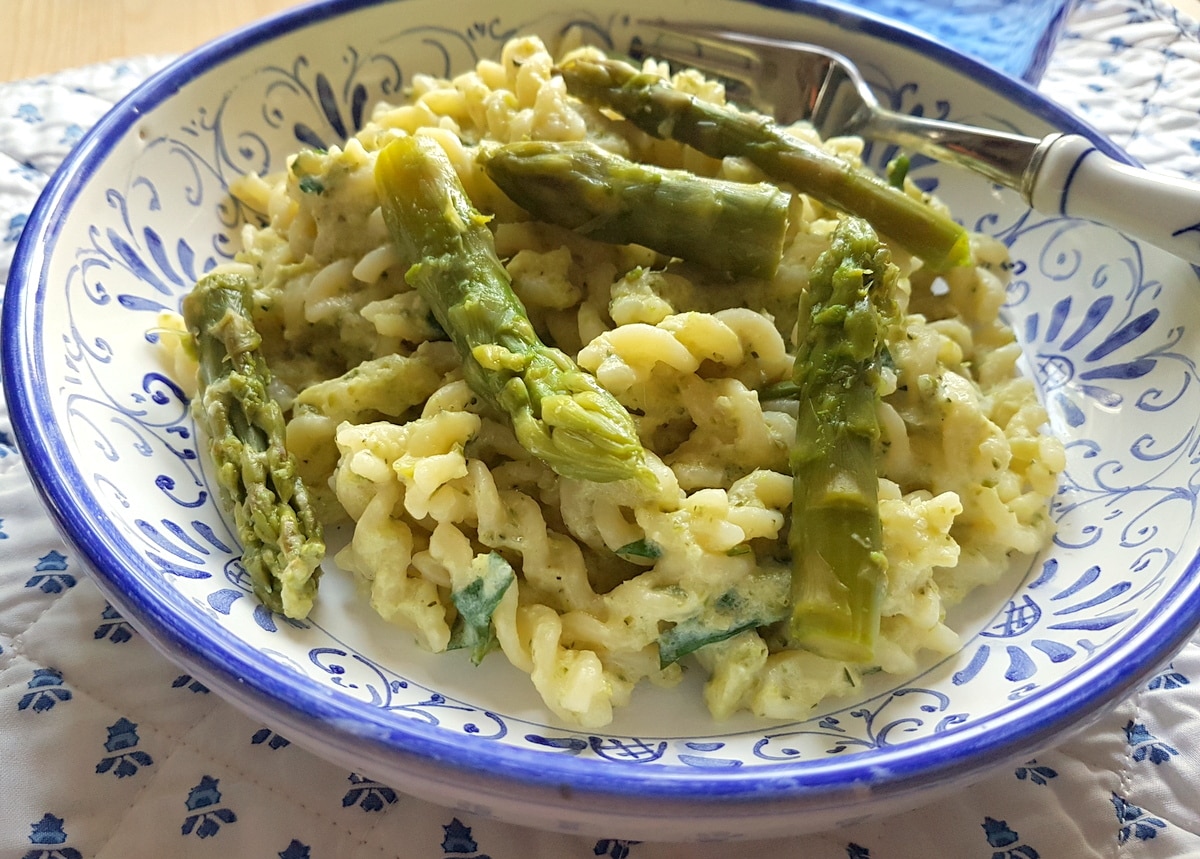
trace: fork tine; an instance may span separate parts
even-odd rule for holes
[[[677,43],[667,38],[659,37],[649,41],[639,37],[634,37],[629,53],[637,60],[652,58],[683,67],[692,68],[722,77],[737,79],[742,82],[749,83],[753,80],[753,70],[749,69],[747,63],[739,57],[715,53],[690,40],[685,43]]]
[[[735,92],[728,93],[734,101],[740,101],[785,123],[816,119],[815,113],[821,105],[836,101],[836,92],[844,81],[830,74],[832,66],[845,67],[845,61],[838,55],[818,46],[732,30],[720,26],[656,20],[638,22],[659,34],[657,40],[647,48],[647,53],[660,55],[664,59],[687,63],[699,70],[736,82]],[[832,129],[823,126],[817,130],[824,134]]]
[[[650,41],[636,37],[628,52],[636,59],[651,57],[704,72],[735,84],[742,99],[757,107],[762,106],[763,100],[759,85],[762,62],[753,49],[709,37],[706,33],[687,30],[667,22],[655,21],[638,22],[656,31],[657,35]]]
[[[803,120],[811,122],[822,137],[856,132],[863,120],[862,109],[872,109],[878,105],[851,62],[835,52],[817,45],[732,30],[716,25],[660,21],[638,21],[661,35],[653,50],[666,38],[693,46],[690,54],[682,59],[701,71],[736,80],[741,88],[733,100],[739,100],[785,124]]]
[[[737,53],[755,60],[766,52],[788,52],[798,43],[792,41],[755,34],[736,31],[717,26],[682,22],[674,22],[661,20],[639,20],[640,24],[653,28],[663,33],[669,33],[688,37],[715,50],[723,50]]]

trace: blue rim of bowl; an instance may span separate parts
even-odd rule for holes
[[[331,747],[447,772],[485,772],[493,786],[512,784],[552,797],[568,784],[578,797],[708,803],[753,802],[833,805],[854,800],[868,784],[872,796],[898,793],[944,776],[953,781],[1037,748],[1086,721],[1086,717],[1119,698],[1187,641],[1200,613],[1177,610],[1200,592],[1199,558],[1194,558],[1169,594],[1131,629],[1122,644],[1066,681],[1014,703],[1011,707],[945,733],[861,755],[714,772],[685,767],[598,767],[591,762],[481,741],[392,716],[333,692],[274,663],[263,663],[253,650],[222,628],[204,629],[218,648],[201,653],[172,613],[121,559],[130,547],[108,523],[94,519],[95,500],[79,489],[83,480],[64,455],[66,448],[45,394],[45,376],[38,351],[43,277],[61,220],[92,169],[140,116],[170,97],[191,78],[282,34],[390,0],[319,0],[230,33],[173,62],[135,89],[85,135],[50,181],[31,214],[15,253],[0,321],[4,388],[15,433],[36,489],[66,540],[82,555],[101,588],[156,647],[231,698],[298,728],[310,723]],[[970,77],[1057,129],[1085,134],[1110,156],[1134,164],[1127,154],[1077,118],[1038,95],[1031,87],[916,32],[864,12],[794,0],[741,0],[752,4],[788,11],[916,49],[953,71]]]

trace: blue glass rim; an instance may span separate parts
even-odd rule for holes
[[[851,805],[866,784],[874,796],[903,792],[943,777],[956,782],[993,764],[1040,748],[1128,692],[1138,678],[1182,648],[1197,622],[1196,611],[1168,611],[1198,600],[1200,558],[1194,558],[1170,593],[1132,628],[1119,646],[1058,686],[1035,692],[1007,709],[941,734],[861,755],[716,772],[679,766],[596,766],[596,762],[499,745],[394,717],[341,695],[268,661],[223,629],[202,629],[216,648],[201,654],[167,607],[148,591],[124,559],[131,549],[106,521],[91,521],[96,500],[82,489],[82,476],[63,455],[65,442],[50,416],[39,344],[45,271],[63,217],[91,173],[140,116],[171,97],[191,78],[282,34],[387,0],[317,0],[227,35],[178,60],[144,82],[95,125],[68,156],[36,204],[17,247],[0,318],[2,379],[15,433],[38,494],[67,540],[85,561],[105,594],[164,653],[193,670],[200,679],[255,712],[308,733],[318,729],[331,746],[367,760],[375,756],[424,768],[484,775],[497,791],[512,783],[551,797],[568,784],[576,797],[727,803],[742,801]],[[877,17],[799,0],[738,0],[798,13],[915,49],[997,92],[1058,129],[1088,135],[1110,156],[1133,163],[1118,147],[1020,82],[950,48]]]

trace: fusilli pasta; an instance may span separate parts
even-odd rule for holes
[[[452,595],[476,578],[481,558],[498,552],[518,574],[491,614],[497,650],[529,676],[548,707],[563,720],[592,728],[606,724],[642,680],[670,685],[681,677],[680,662],[660,665],[660,637],[751,580],[768,589],[788,574],[787,531],[793,492],[788,457],[796,429],[796,401],[768,393],[791,378],[797,301],[839,215],[796,193],[783,260],[773,280],[736,280],[665,260],[642,247],[607,245],[528,218],[476,166],[479,147],[526,139],[591,141],[643,162],[736,180],[763,178],[740,159],[716,161],[677,144],[619,128],[612,118],[567,96],[548,49],[537,38],[517,38],[500,56],[450,80],[417,75],[405,103],[378,105],[368,126],[338,148],[297,153],[279,176],[246,176],[232,192],[264,220],[244,228],[238,262],[260,283],[257,324],[277,383],[274,393],[289,411],[288,442],[330,518],[347,517],[353,532],[336,565],[361,579],[374,609],[434,652],[451,647],[457,613]],[[820,700],[852,691],[867,671],[910,672],[922,650],[952,651],[958,639],[944,624],[946,606],[1005,571],[1010,553],[1037,551],[1052,528],[1046,508],[1065,460],[1031,384],[1016,370],[1020,349],[999,315],[1005,291],[1003,246],[975,236],[975,264],[936,279],[898,250],[903,335],[890,342],[881,408],[880,507],[887,560],[887,586],[876,664],[854,666],[792,648],[768,625],[699,646],[694,661],[708,676],[704,701],[717,718],[745,709],[769,718],[803,718]],[[374,156],[391,138],[405,134],[430,136],[442,146],[477,208],[492,215],[496,244],[516,290],[543,339],[575,357],[633,415],[660,486],[561,478],[523,450],[506,424],[482,406],[462,377],[459,357],[404,274],[409,263],[390,244],[372,178]],[[723,100],[721,86],[688,71],[675,84],[704,99]],[[860,142],[843,138],[823,144],[843,158],[857,160]]]

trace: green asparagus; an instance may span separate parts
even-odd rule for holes
[[[962,227],[946,216],[888,184],[885,180],[786,132],[769,119],[703,101],[672,87],[668,81],[617,60],[599,60],[577,57],[565,61],[559,69],[569,92],[585,101],[617,111],[637,127],[656,138],[677,140],[717,159],[736,155],[747,159],[774,180],[787,183],[834,208],[863,218],[935,270],[943,270],[970,262],[969,238]]]
[[[630,413],[589,374],[578,367],[565,353],[541,343],[498,257],[486,217],[474,208],[442,148],[430,138],[415,136],[395,139],[379,153],[375,173],[385,222],[402,258],[412,262],[405,279],[418,290],[463,357],[465,379],[480,399],[510,418],[519,443],[562,476],[601,482],[635,478],[649,485],[656,483]]]
[[[243,550],[242,563],[250,577],[254,591],[267,607],[292,618],[305,618],[311,609],[325,551],[322,529],[295,463],[284,446],[285,428],[281,407],[267,394],[272,376],[259,350],[261,340],[251,317],[251,284],[243,277],[231,274],[210,274],[201,279],[183,301],[183,315],[197,353],[199,389],[193,408],[197,423],[205,430],[222,502],[232,514]]]
[[[809,287],[801,301],[794,380],[798,388],[800,408],[790,462],[795,481],[789,541],[793,563],[792,605],[789,632],[791,643],[825,656],[855,662],[871,661],[879,626],[887,562],[883,554],[876,463],[878,389],[886,329],[898,318],[893,289],[898,272],[869,224],[862,219],[846,218],[835,230],[830,248],[819,257],[810,276]]]
[[[486,150],[481,157],[488,175],[513,200],[535,217],[601,240],[620,244],[637,243],[659,252],[730,273],[768,279],[773,277],[780,261],[787,224],[789,196],[771,183],[746,183],[707,179],[686,171],[664,169],[632,162],[589,142],[523,141]]]

